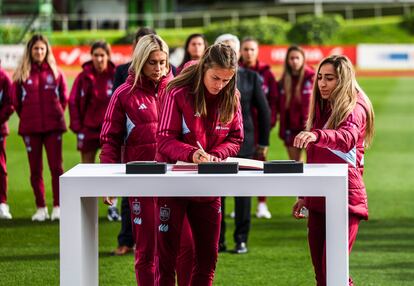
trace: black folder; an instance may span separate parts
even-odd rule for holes
[[[264,162],[264,173],[303,173],[303,162],[291,160],[276,160],[274,161],[270,161]]]
[[[126,163],[126,174],[165,174],[167,170],[167,164],[162,162],[148,161],[134,161]]]
[[[204,162],[206,163],[202,163],[198,164],[198,173],[201,174],[233,174],[238,173],[239,167],[237,162]]]

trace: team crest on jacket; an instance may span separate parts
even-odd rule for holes
[[[49,73],[46,79],[47,84],[52,84],[54,80],[53,76],[50,74]]]
[[[139,215],[141,211],[141,209],[140,202],[135,202],[135,200],[132,204],[132,210],[134,215]]]
[[[160,219],[161,221],[165,221],[169,220],[170,216],[170,208],[161,207],[160,210]]]

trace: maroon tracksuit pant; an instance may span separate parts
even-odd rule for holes
[[[315,276],[317,282],[317,286],[326,286],[326,226],[325,213],[309,211],[308,226],[308,239],[311,255],[313,266],[314,266]],[[356,239],[357,234],[359,225],[361,218],[355,215],[349,214],[349,244],[348,248],[350,254],[353,245]],[[353,279],[349,278],[349,285],[352,286],[353,284],[352,280]]]
[[[29,161],[31,177],[31,184],[35,195],[36,205],[38,208],[46,206],[45,199],[45,193],[43,177],[42,172],[43,174],[42,150],[44,145],[46,150],[47,158],[51,174],[52,180],[53,202],[53,206],[59,206],[59,176],[63,174],[62,147],[62,134],[59,132],[52,132],[48,133],[45,133],[29,135],[24,135],[23,137],[27,152]]]
[[[178,254],[183,248],[181,239],[186,239],[185,237],[181,238],[184,221],[186,214],[190,226],[193,239],[195,253],[194,256],[194,263],[190,285],[195,286],[212,286],[218,254],[218,244],[220,229],[221,214],[220,209],[220,198],[158,198],[158,241],[159,263],[159,286],[175,286],[175,274]],[[183,235],[186,235],[184,231]]]
[[[134,241],[135,241],[135,269],[136,279],[139,285],[147,286],[151,286],[155,285],[155,267],[156,239],[155,214],[156,208],[156,198],[148,197],[131,197],[129,200],[131,212],[131,218]]]
[[[6,203],[7,201],[7,174],[6,159],[6,155],[5,151],[6,147],[6,137],[0,135],[0,203]]]

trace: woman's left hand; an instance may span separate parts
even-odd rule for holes
[[[294,147],[299,148],[307,148],[308,144],[316,141],[317,140],[317,136],[312,132],[306,131],[301,131],[295,138],[293,144]]]

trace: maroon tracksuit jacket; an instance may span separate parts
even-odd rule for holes
[[[289,107],[286,109],[286,99],[285,88],[283,82],[283,78],[279,81],[280,90],[279,101],[278,99],[277,109],[279,113],[280,126],[279,133],[279,137],[284,141],[286,146],[293,146],[293,141],[295,137],[300,131],[304,130],[308,116],[309,110],[310,98],[312,93],[315,73],[314,70],[309,67],[305,67],[305,71],[303,83],[301,89],[300,97],[294,96],[294,94],[298,81],[298,77],[292,77],[292,87],[291,85],[292,95]]]
[[[76,78],[71,90],[69,102],[70,124],[70,128],[74,133],[78,134],[78,149],[86,151],[96,150],[99,146],[99,136],[106,110],[112,95],[113,80],[115,72],[115,66],[110,60],[106,70],[99,74],[94,67],[92,61],[88,61],[82,65],[83,70]],[[84,136],[79,137],[79,133]]]
[[[243,140],[243,127],[240,104],[231,122],[224,124],[219,121],[217,96],[209,95],[206,90],[207,115],[206,119],[194,112],[193,98],[186,87],[172,89],[166,96],[163,106],[157,138],[158,146],[157,161],[161,161],[173,163],[178,160],[192,162],[192,155],[198,148],[196,142],[199,141],[207,153],[222,159],[237,155]],[[187,215],[191,227],[195,250],[195,263],[192,276],[191,285],[212,285],[218,253],[218,245],[221,217],[219,196],[210,198],[158,198],[158,234],[159,266],[160,276],[159,285],[166,286],[175,285],[175,263],[180,243],[180,237],[184,216]]]
[[[316,108],[316,113],[314,125],[312,131],[317,137],[317,141],[307,147],[307,163],[348,163],[348,190],[349,216],[349,253],[355,241],[360,220],[368,218],[367,196],[363,180],[364,158],[364,143],[367,113],[367,106],[364,100],[362,93],[359,93],[357,103],[351,114],[344,120],[336,130],[326,129],[325,125],[332,111],[325,106],[323,111],[319,105]],[[317,286],[326,286],[326,258],[325,239],[326,235],[325,230],[325,202],[324,198],[318,197],[305,197],[305,204],[309,210],[308,233],[308,238],[311,251],[312,260],[315,270]],[[348,285],[353,285],[351,278]]]
[[[125,82],[115,92],[111,99],[105,116],[101,134],[102,151],[100,155],[101,163],[121,163],[121,150],[124,146],[123,158],[125,162],[138,160],[145,161],[151,161],[155,158],[157,146],[156,141],[156,132],[158,127],[159,99],[157,85],[147,77],[143,76],[132,90],[135,74],[130,74]],[[135,269],[138,285],[155,285],[155,264],[154,260],[156,240],[155,217],[155,199],[147,197],[130,197],[131,215],[136,246],[135,253]],[[163,77],[158,87],[164,87],[167,82],[172,79],[171,71],[167,76]]]
[[[12,100],[16,111],[20,118],[19,129],[19,134],[23,136],[24,141],[28,155],[31,175],[31,184],[35,195],[37,207],[45,207],[45,202],[44,187],[42,171],[42,146],[45,146],[52,178],[53,206],[59,206],[59,176],[63,173],[62,156],[62,133],[66,131],[66,126],[64,118],[64,110],[67,104],[66,83],[62,73],[60,71],[56,79],[47,61],[40,64],[32,64],[29,77],[23,82],[14,82],[12,90]]]
[[[13,112],[13,108],[10,95],[11,87],[11,81],[9,77],[5,71],[0,68],[0,203],[7,203],[7,178],[6,155],[5,151],[6,143],[6,137],[9,132],[7,124],[7,121]]]

